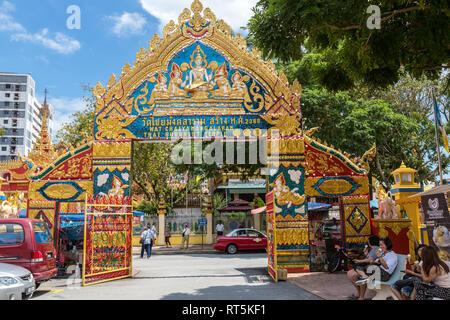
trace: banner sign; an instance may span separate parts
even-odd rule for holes
[[[126,129],[134,133],[138,139],[164,139],[194,137],[222,137],[226,136],[228,132],[237,136],[244,136],[244,129],[249,131],[249,136],[257,137],[261,135],[261,131],[269,127],[266,121],[257,115],[222,115],[220,116],[206,115],[200,116],[143,116],[139,117],[129,125]]]
[[[128,205],[86,204],[85,229],[85,239],[83,263],[83,286],[118,279],[132,276],[132,243],[133,221],[132,206]]]
[[[450,261],[450,217],[446,198],[444,194],[440,192],[440,194],[421,196],[423,212],[425,217],[425,223],[427,226],[428,237],[430,245],[434,246],[438,251],[439,255],[442,260]]]

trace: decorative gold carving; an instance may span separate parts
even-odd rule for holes
[[[174,21],[172,19],[163,29],[163,37],[167,37],[176,29],[176,25]]]
[[[126,63],[122,69],[122,73],[121,77],[122,77],[126,74],[131,70],[131,67],[129,63]]]
[[[150,54],[154,52],[159,44],[161,43],[161,39],[158,34],[154,34],[154,35],[150,41],[149,42],[149,52]],[[187,10],[186,8],[185,10]]]
[[[111,89],[113,87],[117,80],[115,75],[113,74],[115,73],[113,73],[110,78],[107,84],[108,89]]]
[[[294,244],[296,245],[309,244],[309,240],[308,229],[306,228],[278,229],[277,227],[276,234],[277,240],[277,244]]]
[[[43,191],[47,197],[64,201],[64,200],[71,199],[78,192],[74,186],[70,184],[55,184],[50,186]],[[31,201],[39,200],[42,201],[48,201],[42,194],[37,191],[41,189],[48,181],[37,181],[31,183],[29,188],[28,199]],[[85,192],[91,195],[93,194],[93,184],[92,180],[88,181],[77,181],[77,184],[84,192],[80,194],[77,198],[70,201],[79,201],[85,199]]]
[[[181,26],[187,21],[191,18],[191,11],[189,9],[185,8],[179,16],[178,21],[179,25]]]
[[[328,180],[323,182],[319,187],[322,191],[330,195],[339,195],[346,194],[350,190],[352,186],[348,181],[343,179],[337,180]],[[349,195],[363,195],[368,194],[369,190],[368,185],[368,181],[367,177],[361,176],[353,176],[352,179],[360,186]],[[305,179],[305,191],[308,196],[324,196],[313,187],[322,177],[309,177]]]
[[[131,139],[136,138],[135,135],[125,128],[125,127],[129,125],[136,120],[136,117],[130,117],[122,116],[112,117],[97,119],[98,131],[95,136],[97,140],[108,139],[116,140]]]
[[[93,92],[94,96],[98,98],[103,96],[106,92],[106,90],[99,81],[97,84],[94,88]]]
[[[274,143],[278,144],[278,148],[274,148],[275,150],[275,155],[287,155],[291,154],[293,155],[304,154],[305,150],[304,145],[304,140],[295,138],[293,139],[279,139],[275,140],[270,138],[267,142],[267,149],[268,155],[272,155],[272,144]]]
[[[25,193],[20,193],[16,191],[15,193],[7,197],[7,200],[1,201],[0,206],[0,219],[18,219],[20,214],[20,210],[26,208],[26,200],[24,194]]]
[[[368,171],[370,170],[369,162],[372,161],[376,154],[376,143],[374,143],[372,147],[369,150],[365,152],[361,159],[359,163],[359,166],[365,170]]]
[[[112,143],[94,143],[94,149],[93,154],[95,158],[131,158],[131,143],[127,142],[114,142]]]
[[[315,132],[316,132],[321,128],[319,127],[313,127],[313,128],[305,130],[304,131],[304,135],[308,136],[309,137],[313,136]]]
[[[280,135],[286,137],[299,135],[301,133],[300,124],[300,117],[296,114],[294,115],[260,115],[265,121],[274,126],[269,129],[269,135],[272,135],[272,130],[278,130]]]
[[[285,183],[285,179],[283,174],[280,174],[271,185],[268,185],[273,188],[274,195],[276,200],[276,204],[280,206],[286,206],[291,207],[292,205],[297,206],[303,205],[305,202],[305,196],[297,193],[298,188],[290,189]]]
[[[114,94],[109,93],[97,95],[96,111],[99,118],[108,116],[113,108],[125,115],[129,114],[132,103],[130,99],[131,95],[142,83],[148,76],[166,72],[171,60],[177,52],[198,41],[221,52],[233,67],[252,75],[255,79],[253,92],[250,88],[249,97],[253,97],[257,110],[262,106],[267,110],[271,107],[271,103],[278,102],[283,95],[288,104],[296,105],[299,100],[291,95],[291,90],[284,75],[277,77],[272,60],[262,61],[258,51],[249,52],[244,38],[239,34],[231,38],[231,28],[224,22],[219,19],[218,23],[212,11],[208,8],[204,10],[200,2],[196,0],[192,3],[191,10],[185,8],[178,18],[178,26],[172,21],[165,27],[162,40],[158,35],[153,36],[145,56],[141,54],[142,59],[132,67],[122,70],[121,81],[113,86],[108,86],[109,91],[114,90]],[[124,108],[119,108],[111,104],[113,99]],[[258,91],[257,86],[265,89],[265,95]],[[203,18],[201,15],[203,9]]]
[[[219,20],[219,22],[217,24],[217,28],[221,31],[226,35],[230,37],[231,37],[232,31],[231,27],[223,20]]]

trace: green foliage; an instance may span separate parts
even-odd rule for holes
[[[256,196],[253,201],[249,203],[249,205],[257,208],[260,208],[265,206],[265,202],[258,196]]]
[[[248,164],[250,151],[249,143],[248,140],[242,148],[238,143],[234,142],[232,147],[234,150],[234,164],[221,163],[225,161],[226,149],[227,147],[225,141],[222,145],[222,157],[219,157],[218,161],[210,164],[203,159],[202,163],[195,163],[195,157],[196,147],[194,142],[184,145],[182,149],[183,151],[180,150],[180,156],[189,153],[189,147],[191,154],[190,163],[185,163],[174,165],[178,173],[184,173],[187,169],[190,172],[196,172],[204,178],[212,178],[220,173],[228,173],[239,172],[242,180],[246,180],[249,178],[259,174],[259,170],[266,166],[263,165],[258,156],[258,163],[254,164]],[[201,147],[203,151],[208,150],[207,148],[212,146],[213,141],[201,141]],[[238,164],[238,154],[241,154],[245,152],[246,158],[245,164]],[[215,151],[212,151],[212,157],[215,157]]]
[[[324,89],[317,89],[317,85],[313,84],[305,89],[302,96],[302,111],[307,128],[320,127],[314,136],[342,150],[354,155],[360,156],[371,147],[374,141],[377,145],[377,156],[371,164],[371,172],[379,181],[383,182],[388,186],[393,182],[390,173],[401,165],[402,160],[406,165],[418,170],[417,178],[419,182],[433,181],[437,174],[437,160],[430,88],[434,84],[440,97],[443,114],[447,116],[449,112],[448,97],[445,93],[445,84],[443,80],[432,82],[426,79],[417,80],[405,74],[396,85],[384,90],[371,90],[363,87],[351,92],[340,91],[336,92],[331,92]],[[444,173],[448,171],[449,157],[445,152],[441,152],[442,165]]]
[[[346,1],[334,0],[260,0],[253,10],[253,15],[248,24],[249,38],[263,53],[264,57],[285,61],[302,60],[306,54],[321,54],[323,59],[320,75],[321,85],[332,90],[345,90],[362,83],[372,87],[385,87],[398,81],[402,66],[409,73],[417,77],[424,75],[435,80],[448,65],[450,58],[450,36],[449,1],[429,0],[418,1],[406,0],[388,0],[368,1],[350,0]],[[366,12],[369,5],[378,5],[381,10],[381,29],[369,29],[366,24],[371,14]]]
[[[223,194],[219,193],[215,193],[213,197],[212,202],[214,213],[215,215],[219,215],[220,214],[219,210],[220,210],[227,206],[227,202]]]

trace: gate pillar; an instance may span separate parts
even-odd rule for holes
[[[290,272],[304,272],[309,270],[309,251],[308,218],[304,182],[304,141],[301,136],[285,137],[276,137],[272,136],[268,141],[269,192],[273,190],[273,199],[276,225],[276,251],[278,268],[286,269]]]
[[[106,195],[113,196],[131,196],[131,168],[132,142],[129,140],[125,140],[121,141],[95,141],[93,148],[93,184],[94,196],[102,196]]]

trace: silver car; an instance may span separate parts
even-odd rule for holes
[[[30,271],[22,267],[17,266],[10,264],[0,263],[0,300],[22,300],[23,297],[30,298],[34,292],[36,287],[34,278]]]

